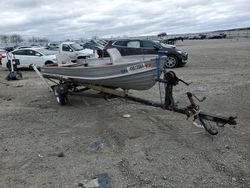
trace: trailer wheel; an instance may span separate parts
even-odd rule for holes
[[[16,74],[16,78],[17,80],[21,80],[22,78],[22,73],[21,72],[17,72]]]
[[[54,63],[51,61],[46,61],[44,65],[47,66],[45,65],[50,65]]]
[[[66,103],[66,95],[62,94],[61,94],[57,91],[58,87],[55,87],[54,89],[54,93],[57,103],[61,105],[65,105]]]
[[[22,73],[21,72],[17,72],[13,71],[15,72],[10,72],[6,77],[6,79],[7,81],[12,80],[21,80],[22,78]]]
[[[8,81],[11,80],[8,74],[5,79]]]

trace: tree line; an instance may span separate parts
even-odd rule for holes
[[[27,42],[40,43],[45,43],[49,42],[49,39],[45,38],[36,37],[32,37],[26,40],[20,35],[18,34],[14,34],[10,35],[0,34],[0,43],[8,44],[9,43],[16,44],[21,43],[27,41]]]

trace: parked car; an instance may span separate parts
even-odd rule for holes
[[[183,41],[184,39],[184,37],[171,37],[173,38],[161,39],[160,41],[161,43],[173,45],[179,40]]]
[[[49,42],[45,48],[49,50],[58,51],[59,49],[59,44],[55,43],[53,43]]]
[[[165,64],[167,68],[173,68],[179,66],[184,66],[187,62],[188,56],[187,52],[184,51],[179,49],[172,45],[164,44],[156,41],[140,39],[120,39],[122,40],[117,40],[109,42],[104,48],[104,52],[98,52],[98,55],[104,54],[104,56],[107,56],[107,53],[105,53],[105,50],[111,48],[117,48],[120,52],[122,56],[130,55],[149,54],[158,54],[160,50],[161,52],[165,52],[168,57],[168,59]]]
[[[227,35],[223,33],[219,33],[221,34],[214,34],[209,36],[208,39],[221,39],[226,38]]]
[[[0,49],[0,65],[2,65],[2,60],[5,56],[6,52],[6,50],[2,49]]]
[[[82,44],[81,45],[85,48],[87,48],[98,51],[98,50],[102,50],[107,44],[107,41],[98,39],[93,39],[89,41]]]
[[[17,59],[18,59],[20,64],[16,67],[21,68],[29,68],[31,64],[34,64],[39,67],[49,64],[52,64],[57,62],[56,60],[56,56],[54,51],[50,51],[46,49],[42,48],[26,48],[22,49],[17,49],[11,52],[16,60]],[[8,67],[7,66],[7,64],[8,60],[6,56],[4,59],[3,57],[2,66]]]
[[[95,55],[93,50],[89,49],[85,49],[84,47],[77,43],[73,42],[64,42],[59,45],[59,53],[63,53],[68,55],[72,60],[83,59],[89,58],[93,58],[94,56]]]

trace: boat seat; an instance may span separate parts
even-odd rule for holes
[[[118,64],[121,62],[122,58],[122,57],[119,51],[115,48],[109,48],[111,49],[107,49],[107,51],[110,57],[111,62],[113,65]]]

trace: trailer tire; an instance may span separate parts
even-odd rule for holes
[[[47,66],[45,65],[50,65],[54,63],[51,61],[46,61],[44,65]]]
[[[5,79],[8,81],[11,80],[8,74]]]
[[[22,78],[22,73],[21,72],[17,72],[16,74],[16,78],[17,80],[21,80]]]
[[[77,57],[77,59],[86,59],[88,57],[84,56],[81,56]]]
[[[58,87],[54,87],[54,93],[57,103],[61,105],[65,105],[66,103],[66,95],[62,94],[61,94],[57,91]]]

